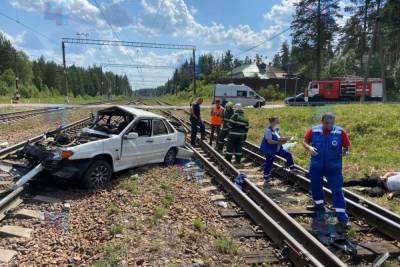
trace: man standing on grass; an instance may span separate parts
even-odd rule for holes
[[[191,108],[190,120],[191,124],[191,145],[195,147],[196,143],[197,127],[199,127],[200,128],[201,138],[203,141],[205,138],[205,127],[201,117],[201,110],[200,112],[201,107],[200,107],[203,102],[203,98],[199,97],[192,103]]]
[[[220,104],[220,100],[216,100],[215,103],[215,107],[212,108],[211,113],[211,129],[210,140],[209,144],[212,145],[214,134],[215,132],[217,135],[217,140],[220,133],[220,130],[222,122],[224,109]]]
[[[350,149],[350,141],[345,131],[340,127],[335,125],[335,116],[331,113],[325,113],[322,117],[321,124],[315,126],[307,131],[303,146],[311,153],[311,159],[309,173],[311,184],[312,195],[314,203],[314,209],[316,213],[320,214],[325,212],[323,185],[324,184],[323,177],[327,178],[332,194],[332,201],[336,212],[336,216],[338,220],[337,231],[346,231],[348,227],[348,216],[346,212],[346,205],[343,193],[342,156],[348,154]]]

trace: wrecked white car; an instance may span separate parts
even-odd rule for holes
[[[126,169],[151,163],[164,163],[168,165],[175,163],[177,158],[189,158],[193,152],[185,148],[185,133],[175,125],[160,115],[142,110],[123,106],[114,106],[97,112],[90,127],[84,129],[77,135],[58,134],[53,136],[48,136],[39,142],[27,145],[23,151],[24,157],[33,163],[40,163],[43,167],[43,171],[50,175],[66,179],[79,178],[84,187],[92,188],[104,186],[110,179],[113,173]]]

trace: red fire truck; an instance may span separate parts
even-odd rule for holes
[[[306,102],[333,101],[352,101],[359,100],[362,94],[363,86],[363,79],[344,79],[338,78],[328,81],[311,81],[305,91],[304,99]],[[382,87],[382,83],[381,79],[372,78],[367,80],[365,95],[367,100],[382,100],[382,96],[383,92]]]

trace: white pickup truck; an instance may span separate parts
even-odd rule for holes
[[[84,129],[76,135],[59,134],[45,137],[42,141],[27,145],[23,151],[24,157],[30,161],[32,165],[42,164],[44,172],[53,176],[66,179],[79,178],[85,188],[91,188],[102,187],[109,181],[113,173],[126,169],[151,163],[164,163],[168,165],[175,163],[177,158],[187,158],[192,155],[192,151],[185,148],[185,132],[160,115],[142,110],[124,106],[114,106],[97,112],[90,127]]]

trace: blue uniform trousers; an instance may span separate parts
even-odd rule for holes
[[[292,155],[289,151],[286,150],[281,147],[279,151],[275,154],[266,154],[266,160],[265,162],[263,176],[265,180],[269,180],[270,179],[270,175],[273,165],[274,160],[276,155],[277,155],[284,158],[287,162],[287,166],[291,167],[294,166],[294,163]]]
[[[343,187],[343,181],[342,168],[326,168],[317,166],[313,166],[312,163],[309,171],[311,183],[312,196],[314,201],[314,208],[316,212],[325,211],[324,204],[323,181],[323,177],[325,176],[328,182],[330,188],[332,192],[332,200],[336,213],[336,215],[339,221],[348,221],[348,216],[346,212],[346,205],[342,189]]]

